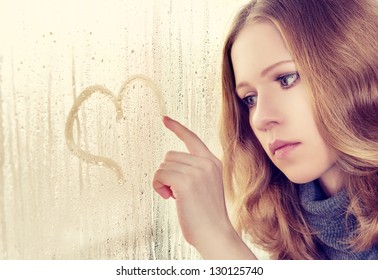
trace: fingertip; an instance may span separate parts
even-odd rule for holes
[[[163,187],[157,190],[158,194],[164,199],[168,199],[173,196],[172,192],[170,188],[166,186]]]
[[[176,199],[173,193],[171,188],[169,187],[167,187],[165,195],[165,199],[167,199],[171,198]]]
[[[163,194],[160,193],[160,195],[164,200],[168,200],[170,197],[170,195],[165,193]]]
[[[167,116],[164,116],[163,118],[163,122],[166,128],[167,128],[172,131],[173,131],[175,121],[171,118]]]
[[[171,119],[171,118],[165,115],[166,116],[163,116],[162,120],[164,125],[167,126],[167,124]]]

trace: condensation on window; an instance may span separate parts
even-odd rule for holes
[[[114,0],[110,1],[40,0],[2,0],[0,15],[0,259],[198,259],[199,255],[182,237],[177,219],[174,200],[163,200],[152,189],[152,176],[168,150],[185,150],[184,144],[162,126],[161,116],[167,114],[183,123],[199,135],[214,152],[219,155],[218,124],[221,96],[220,70],[222,45],[235,11],[247,1],[223,0],[180,1],[166,0]]]

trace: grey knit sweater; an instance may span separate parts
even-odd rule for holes
[[[344,242],[353,232],[357,227],[357,220],[352,215],[346,219],[345,211],[348,205],[348,199],[345,190],[328,199],[317,181],[306,184],[299,185],[299,198],[304,214],[311,229],[315,232],[318,239],[320,248],[324,253],[326,259],[351,259],[378,260],[378,243],[370,249],[365,251],[356,253],[351,251]]]

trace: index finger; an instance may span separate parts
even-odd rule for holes
[[[174,133],[175,133],[178,138],[183,141],[187,148],[190,154],[198,156],[207,157],[212,157],[213,155],[207,147],[199,137],[193,132],[178,122],[166,116],[163,117],[163,122],[166,127]]]

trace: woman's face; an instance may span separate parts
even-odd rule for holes
[[[267,154],[274,164],[294,183],[305,183],[320,178],[321,183],[335,185],[335,161],[336,157],[334,152],[327,146],[320,134],[316,125],[311,104],[311,97],[306,92],[291,56],[277,28],[271,22],[257,22],[259,23],[248,24],[241,30],[232,47],[231,55],[235,77],[237,95],[249,107],[251,128]]]

